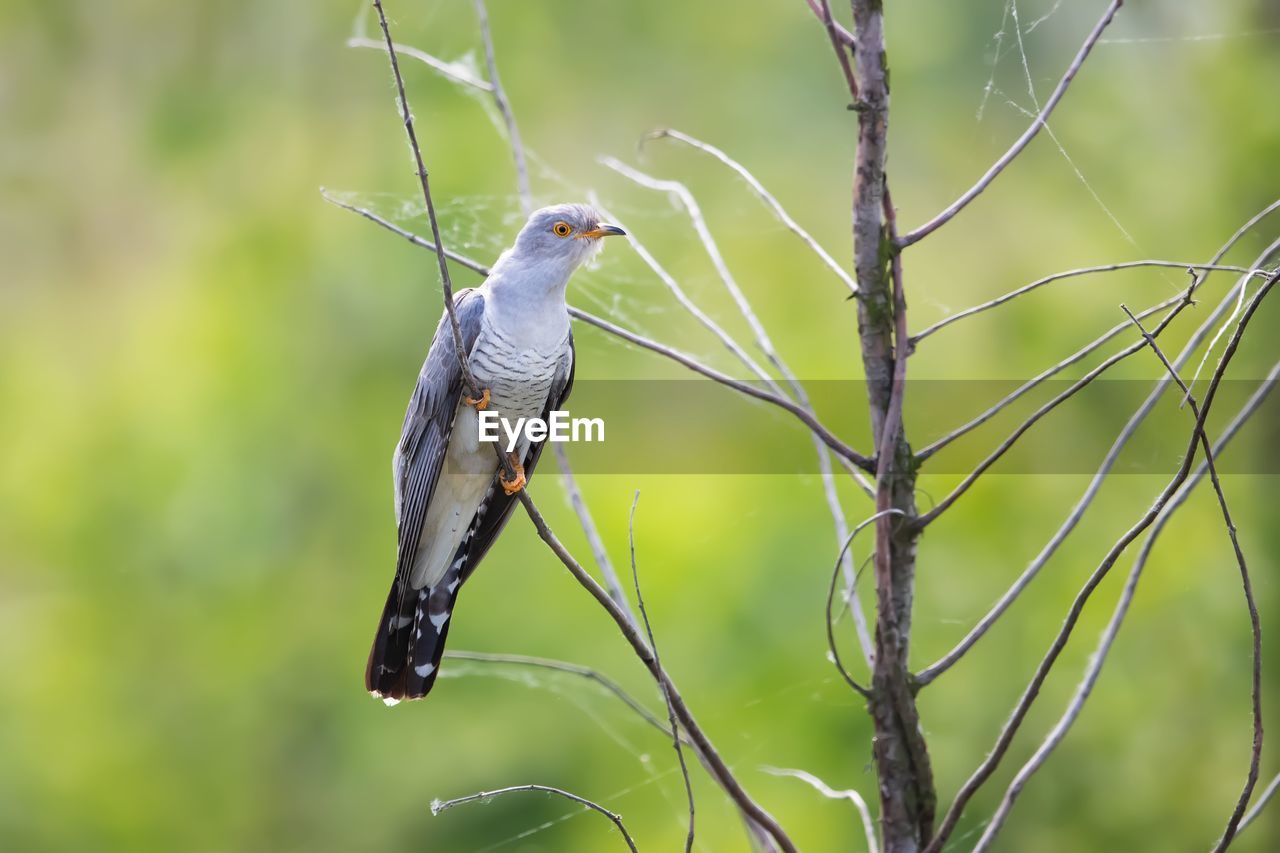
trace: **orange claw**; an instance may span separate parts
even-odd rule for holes
[[[527,483],[525,472],[517,453],[510,453],[508,458],[515,473],[515,479],[507,480],[505,467],[499,471],[499,480],[504,490],[507,495],[513,495],[524,489]]]
[[[482,390],[481,396],[477,399],[469,396],[464,396],[464,400],[466,404],[473,406],[479,411],[483,411],[490,405],[491,395],[490,389],[487,388]]]

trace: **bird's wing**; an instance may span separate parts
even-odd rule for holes
[[[518,495],[508,495],[499,486],[496,476],[494,483],[477,514],[469,538],[465,540],[464,547],[468,547],[465,564],[461,567],[460,580],[465,582],[496,539],[519,500]],[[549,390],[548,397],[542,413],[543,420],[549,420],[551,410],[560,409],[568,398],[572,390],[576,361],[576,356],[572,333],[570,333],[567,349],[558,366],[557,374]],[[547,441],[530,442],[527,459],[523,463],[527,479],[531,478]]]

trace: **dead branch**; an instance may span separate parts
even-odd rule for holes
[[[490,791],[483,791],[470,795],[446,801],[433,801],[431,805],[432,814],[436,815],[456,806],[474,802],[484,802],[505,794],[525,792],[541,792],[555,795],[571,800],[599,813],[609,819],[618,830],[632,853],[637,853],[636,845],[624,825],[619,815],[587,799],[555,787],[531,784],[506,787]]]
[[[478,23],[484,49],[488,75],[488,81],[495,105],[504,122],[515,165],[518,191],[523,211],[527,215],[533,211],[533,203],[525,152],[513,111],[500,80],[487,10],[483,0],[474,0]]]
[[[661,667],[660,659],[656,641],[644,602],[638,577],[634,530],[635,514],[640,494],[636,490],[628,520],[628,538],[632,576],[637,603],[656,667]],[[692,850],[695,834],[695,804],[688,769],[684,758],[679,731],[670,697],[664,685],[662,689],[668,711],[670,726],[673,733],[672,739],[687,796],[689,815],[689,824],[685,848],[686,853]]]
[[[905,247],[916,243],[949,221],[986,189],[997,176],[1019,155],[1046,124],[1049,117],[1066,92],[1071,83],[1105,30],[1125,0],[1111,0],[1105,12],[1088,36],[1056,87],[1030,126],[979,180],[976,184],[943,211],[928,222],[900,238],[899,245]]]
[[[1189,476],[1203,429],[1220,384],[1248,325],[1258,307],[1280,276],[1276,274],[1268,280],[1250,302],[1215,371],[1196,421],[1196,425],[1178,470],[1147,511],[1113,546],[1076,596],[1058,633],[1003,728],[992,750],[958,792],[935,837],[924,853],[938,853],[955,827],[967,803],[995,770],[1008,750],[1013,738],[1038,695],[1041,686],[1067,643],[1085,605],[1094,591],[1129,545],[1151,525]],[[978,848],[983,850],[998,829],[993,820]]]
[[[854,789],[836,790],[816,776],[804,770],[768,767],[764,766],[763,770],[773,775],[795,778],[804,782],[829,799],[846,799],[853,803],[859,815],[867,844],[868,853],[878,853],[874,822],[865,799]]]

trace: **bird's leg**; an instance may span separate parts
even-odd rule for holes
[[[506,494],[511,495],[515,494],[523,489],[527,483],[523,466],[520,460],[520,454],[516,452],[508,453],[508,459],[515,475],[514,479],[508,480],[505,468],[501,469],[499,473],[500,482]]]
[[[483,411],[489,406],[491,398],[491,393],[489,388],[483,389],[479,398],[473,398],[468,395],[464,395],[464,402],[468,405],[475,407],[479,411]]]

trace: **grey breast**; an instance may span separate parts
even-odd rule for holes
[[[486,317],[470,359],[470,364],[478,382],[491,391],[491,406],[508,419],[542,416],[558,366],[568,348],[568,334],[556,345],[544,350],[521,341]]]

